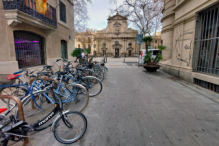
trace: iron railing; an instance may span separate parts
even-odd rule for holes
[[[44,14],[37,12],[35,0],[2,0],[3,2],[3,6],[4,10],[11,10],[16,9],[34,17],[45,22],[54,26],[57,27],[56,10],[56,9],[47,3],[47,9],[45,14]]]
[[[205,10],[200,13],[199,14],[197,22],[196,31],[195,46],[193,56],[194,54],[194,59],[193,61],[195,62],[194,67],[194,71],[201,72],[209,74],[218,75],[219,77],[219,4],[217,4]]]
[[[210,90],[215,92],[219,93],[219,85],[218,85],[208,82],[198,79],[194,78],[194,84],[196,84],[202,87]]]

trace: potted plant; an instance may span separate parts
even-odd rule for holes
[[[75,50],[73,50],[73,53],[72,51],[71,56],[76,57],[76,59],[79,59],[80,61],[82,50],[81,48],[75,48]]]
[[[85,49],[86,54],[89,55],[91,53],[91,49],[87,48],[88,49]]]
[[[143,67],[149,72],[155,72],[160,66],[158,64],[159,61],[163,59],[162,58],[161,51],[165,50],[167,48],[164,46],[160,46],[158,47],[159,51],[154,59],[152,56],[152,51],[150,51],[148,50],[148,46],[153,40],[151,36],[146,36],[148,37],[144,37],[142,41],[145,42],[146,50],[146,56],[144,58],[144,63]]]

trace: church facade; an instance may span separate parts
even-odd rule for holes
[[[138,33],[138,31],[131,28],[128,28],[127,19],[126,17],[122,16],[117,13],[117,14],[113,16],[108,18],[108,24],[106,28],[102,30],[98,31],[95,31],[87,30],[87,32],[80,33],[76,34],[75,41],[75,47],[77,48],[81,48],[85,49],[87,48],[91,49],[91,54],[97,56],[118,57],[122,57],[126,55],[128,57],[132,57],[137,56],[139,50],[136,44],[136,36]]]

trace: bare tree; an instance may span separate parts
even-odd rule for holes
[[[156,32],[160,27],[161,29],[161,23],[163,4],[163,0],[123,0],[122,1],[121,5],[117,3],[122,0],[110,0],[112,1],[111,2],[118,5],[119,6],[115,9],[111,10],[114,14],[114,12],[118,12],[122,15],[127,17],[130,22],[139,29],[141,34],[146,35],[151,35],[152,32]]]
[[[86,29],[88,19],[89,21],[88,11],[87,13],[87,8],[88,4],[91,4],[91,0],[73,0],[74,10],[74,27],[76,32],[77,32],[85,31]]]

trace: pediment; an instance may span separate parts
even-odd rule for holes
[[[122,16],[117,13],[117,14],[113,16],[108,18],[108,20],[127,20],[127,18],[123,16]]]
[[[129,28],[124,32],[131,32],[138,31],[130,28]]]
[[[117,27],[122,25],[118,22],[114,23],[113,25]]]

